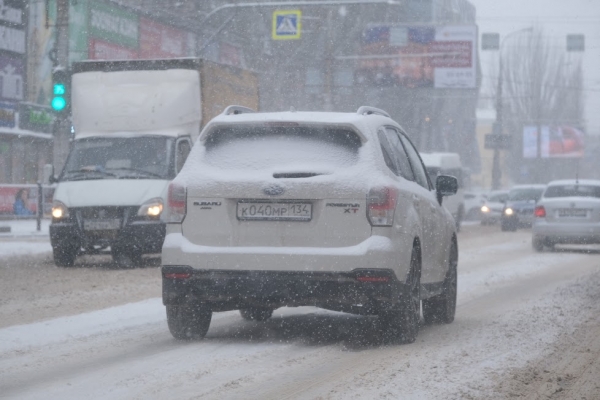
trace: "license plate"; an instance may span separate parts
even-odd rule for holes
[[[118,219],[109,219],[105,220],[84,220],[84,230],[116,230],[120,228],[121,221]]]
[[[238,202],[237,207],[237,216],[239,220],[263,220],[286,221],[310,221],[312,217],[312,204],[306,202],[302,203],[274,202]]]
[[[587,210],[585,209],[559,209],[559,217],[586,217],[587,215]]]

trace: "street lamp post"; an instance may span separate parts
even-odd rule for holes
[[[506,39],[519,33],[532,31],[534,27],[530,27],[522,29],[510,33],[504,37],[498,47],[499,55],[499,72],[496,96],[496,130],[493,134],[503,134],[503,102],[502,98],[503,86],[503,70],[502,47]],[[500,166],[500,150],[497,145],[494,149],[492,171],[492,190],[500,190],[502,173]]]

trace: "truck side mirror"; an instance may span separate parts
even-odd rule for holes
[[[54,168],[52,164],[45,164],[43,168],[43,184],[47,185],[56,182],[56,180],[54,174]]]
[[[457,178],[449,175],[439,175],[436,179],[436,191],[438,202],[442,205],[442,198],[446,196],[450,196],[456,194],[458,190],[458,182]]]

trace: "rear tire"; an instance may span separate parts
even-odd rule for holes
[[[206,305],[197,305],[193,306],[187,305],[166,305],[167,322],[170,332],[175,339],[182,340],[193,340],[202,339],[206,334],[209,328],[212,316],[212,312]]]
[[[241,315],[245,320],[254,321],[265,321],[271,317],[273,313],[273,309],[263,308],[248,308],[244,309],[239,309]]]
[[[539,252],[543,252],[545,247],[544,242],[544,238],[534,237],[532,239],[532,247],[534,251]]]
[[[429,324],[436,323],[443,323],[448,324],[454,322],[456,308],[457,294],[457,274],[458,252],[456,244],[453,243],[450,251],[449,262],[449,268],[443,286],[443,291],[440,295],[427,299],[423,300],[423,315],[425,322]]]
[[[72,267],[76,258],[78,251],[78,249],[74,247],[66,247],[68,246],[62,247],[53,247],[53,257],[55,265],[59,267]]]
[[[379,315],[383,336],[385,341],[403,344],[413,343],[418,336],[420,320],[420,273],[420,253],[418,247],[413,249],[411,260],[411,267],[407,281],[408,291],[407,295],[389,309],[383,310]]]

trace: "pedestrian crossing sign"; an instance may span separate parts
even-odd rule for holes
[[[281,40],[300,39],[301,33],[301,10],[279,10],[273,12],[272,40]]]

